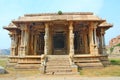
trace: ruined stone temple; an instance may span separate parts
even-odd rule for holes
[[[107,23],[106,20],[102,19],[99,17],[90,12],[77,12],[73,13],[61,13],[63,14],[55,13],[51,13],[31,14],[26,14],[22,16],[17,19],[13,20],[12,21],[9,25],[4,27],[7,31],[8,29],[11,40],[11,52],[9,57],[8,66],[12,66],[16,69],[39,69],[41,73],[50,74],[74,74],[78,72],[78,68],[86,68],[101,67],[105,66],[109,64],[108,57],[106,53],[104,35],[105,35],[105,31],[111,27],[112,27],[112,24]]]

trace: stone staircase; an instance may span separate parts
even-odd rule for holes
[[[72,67],[69,62],[69,60],[68,55],[48,55],[46,66],[45,73],[48,74],[54,74],[52,75],[57,74],[76,74],[77,72],[77,66]]]

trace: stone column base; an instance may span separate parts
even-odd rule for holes
[[[78,66],[74,64],[75,65],[71,65],[72,71],[72,73],[78,74],[79,73],[78,70]]]
[[[40,69],[39,69],[41,74],[45,74],[45,66],[41,66]]]

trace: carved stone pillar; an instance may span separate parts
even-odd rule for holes
[[[94,55],[98,55],[98,50],[96,36],[96,26],[97,28],[96,23],[91,22],[90,24],[89,31],[89,36],[90,40],[89,38],[90,42],[90,54]]]
[[[48,45],[49,41],[48,42],[49,38],[49,28],[48,23],[45,23],[45,34],[44,39],[45,43],[44,50],[44,54],[47,55],[49,51],[49,43]]]
[[[90,48],[90,54],[93,54],[94,52],[94,48],[93,35],[93,23],[91,21],[89,28],[89,42],[90,46],[89,44]]]
[[[19,51],[20,49],[20,54],[18,55],[23,56],[24,56],[28,54],[28,51],[29,47],[28,49],[29,44],[28,46],[29,40],[29,30],[27,26],[28,25],[22,24],[20,25],[21,31],[21,42],[20,47]]]
[[[94,35],[93,33],[94,37],[94,55],[98,55],[99,54],[98,49],[97,35],[96,32],[97,26],[96,22],[94,25]]]
[[[34,34],[34,55],[37,55],[37,34]]]
[[[105,55],[106,55],[106,53],[105,42],[104,35],[105,33],[104,29],[101,29],[101,39],[102,43],[101,41],[102,45],[102,54]]]
[[[74,65],[73,59],[74,53],[74,39],[73,26],[73,22],[70,22],[69,29],[69,60],[71,65]]]
[[[99,54],[103,54],[102,53],[101,51],[103,50],[101,50],[102,48],[102,43],[101,34],[100,30],[99,30],[97,38],[98,44],[98,45]]]
[[[16,33],[11,32],[9,33],[11,40],[11,53],[10,51],[11,56],[15,56],[15,54],[16,50],[15,52],[16,47],[15,34]]]
[[[97,45],[96,34],[96,25],[94,28],[94,44]]]
[[[70,22],[69,31],[69,55],[73,56],[74,54],[74,39],[73,26],[73,22]]]
[[[87,30],[86,29],[84,33],[84,37],[83,41],[84,39],[84,44],[85,54],[88,54],[88,46],[87,41],[88,43],[87,38]]]
[[[32,29],[30,32],[30,40],[31,38],[30,42],[31,40],[30,45],[30,49],[31,53],[29,54],[34,55],[34,37]]]

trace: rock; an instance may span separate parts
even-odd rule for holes
[[[119,35],[116,37],[111,39],[109,43],[110,44],[106,46],[107,53],[110,55],[115,54],[116,54],[120,55],[120,35]]]
[[[118,46],[114,47],[114,48],[111,54],[120,54],[120,46]]]
[[[112,47],[120,43],[120,35],[116,37],[111,39],[109,43],[109,47]]]
[[[0,66],[0,74],[5,74],[6,71],[5,71],[4,67]]]

